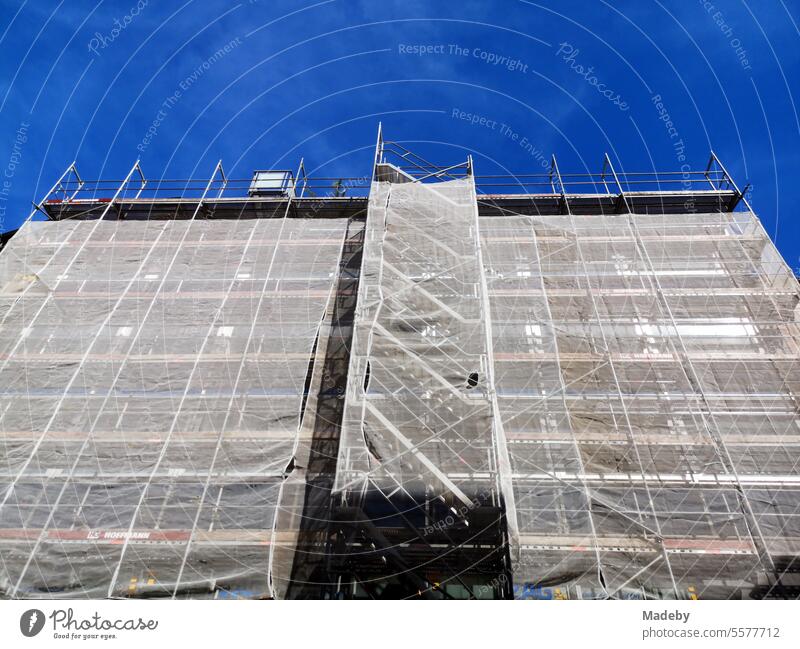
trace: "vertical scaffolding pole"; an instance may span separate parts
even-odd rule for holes
[[[371,182],[375,182],[377,173],[377,166],[383,162],[383,148],[384,146],[382,132],[382,123],[379,121],[378,126],[375,149],[372,172]]]
[[[292,197],[298,198],[302,198],[305,192],[308,182],[308,181],[304,164],[304,158],[301,158],[293,184],[292,189]],[[297,186],[300,182],[302,176],[303,182],[303,186],[298,197],[297,193]]]

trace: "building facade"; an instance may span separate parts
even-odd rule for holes
[[[260,171],[246,181],[229,180],[220,163],[207,181],[148,181],[137,163],[122,182],[85,181],[72,165],[37,207],[40,215],[27,221],[0,251],[0,591],[4,597],[392,598],[798,598],[800,588],[800,287],[740,191],[713,153],[704,173],[617,173],[608,157],[600,174],[561,174],[554,159],[549,173],[510,177],[477,175],[471,159],[448,168],[434,165],[379,135],[371,178],[308,178],[304,172]]]

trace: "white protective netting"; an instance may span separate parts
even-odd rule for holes
[[[796,571],[800,540],[800,462],[798,284],[752,214],[734,214],[500,217],[480,219],[492,314],[499,412],[508,438],[520,530],[521,556],[514,575],[517,598],[607,597],[723,598],[747,596],[770,584],[771,569]]]
[[[368,489],[418,502],[441,498],[455,508],[504,504],[513,558],[515,595],[524,598],[596,597],[723,598],[763,594],[782,570],[793,586],[800,546],[800,293],[796,280],[752,214],[502,216],[478,218],[472,179],[435,183],[375,183],[371,191],[334,498]],[[0,254],[0,587],[3,597],[83,597],[126,596],[261,597],[285,593],[304,502],[304,475],[322,369],[311,353],[319,331],[317,356],[327,349],[334,286],[347,220],[258,219],[233,221],[86,221],[26,224]],[[297,462],[284,491],[285,517],[274,524],[280,486],[292,456]],[[298,433],[305,380],[312,377],[303,429]],[[270,551],[278,581],[280,593],[270,588]]]
[[[428,184],[375,182],[371,188],[359,294],[335,489],[339,492],[375,490],[387,497],[399,493],[418,505],[441,497],[455,511],[488,505],[505,506],[512,543],[516,526],[507,454],[500,420],[496,418],[486,293],[481,264],[477,211],[472,178]]]
[[[261,597],[270,595],[267,567],[278,488],[295,445],[304,386],[313,344],[332,287],[346,223],[342,220],[245,220],[28,222],[0,254],[0,585],[3,596],[29,597],[46,596],[86,597],[125,596]]]

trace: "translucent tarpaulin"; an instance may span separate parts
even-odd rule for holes
[[[360,219],[92,220],[26,224],[0,253],[0,585],[3,597],[113,596],[294,597],[297,582],[332,578],[331,596],[506,596],[501,582],[508,575],[518,598],[732,598],[797,593],[800,546],[800,293],[796,280],[752,213],[599,215],[481,216],[472,178],[422,184],[395,173],[372,185],[366,225]],[[400,568],[416,575],[396,591],[385,586]]]
[[[493,432],[493,389],[488,361],[489,353],[474,203],[471,182],[461,180],[433,184],[409,183],[374,183],[371,193],[360,290],[336,490],[344,490],[365,479],[391,489],[407,481],[406,489],[422,475],[423,486],[435,485],[436,494],[446,494],[453,502],[469,505],[483,483],[499,475],[496,444]]]
[[[800,548],[800,416],[797,402],[800,386],[797,283],[753,215],[730,214],[501,217],[480,220],[492,313],[499,410],[508,439],[521,536],[521,558],[514,571],[515,595],[524,598],[594,597],[723,598],[763,594],[792,563]],[[783,574],[783,583],[795,585],[792,574]]]
[[[413,182],[374,182],[371,189],[362,267],[335,489],[347,503],[355,502],[378,527],[402,524],[423,532],[411,544],[397,543],[400,565],[407,565],[413,548],[425,545],[427,530],[441,531],[454,526],[459,518],[478,508],[505,510],[506,541],[515,546],[516,526],[507,449],[501,423],[496,414],[487,294],[482,271],[476,200],[472,178],[426,184]],[[458,565],[422,580],[421,590],[434,582],[443,588],[469,567]],[[446,505],[439,516],[430,504],[437,502]]]
[[[333,283],[346,222],[342,220],[247,220],[27,222],[0,254],[0,587],[4,596],[113,596],[270,597],[267,568],[278,489],[295,445],[305,383],[312,349]]]

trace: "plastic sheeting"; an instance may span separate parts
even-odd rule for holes
[[[345,220],[227,220],[27,222],[0,255],[0,591],[7,597],[87,597],[124,596],[269,597],[268,560],[278,489],[295,446],[305,381],[314,341],[332,288],[346,224]]]
[[[335,491],[359,491],[367,485],[387,495],[399,488],[419,503],[440,497],[456,509],[474,507],[474,501],[489,490],[499,499],[504,477],[508,477],[508,464],[502,430],[494,416],[495,405],[485,287],[483,283],[473,182],[471,178],[430,184],[374,182],[371,191],[358,304]]]
[[[471,179],[431,184],[375,183],[372,190],[336,480],[339,497],[369,489],[479,508],[502,493],[514,555],[514,592],[518,598],[718,598],[762,596],[772,587],[796,587],[800,544],[800,332],[800,293],[795,279],[753,214],[478,216]],[[0,584],[3,597],[110,596],[250,597],[285,596],[306,486],[302,472],[323,372],[311,349],[327,349],[335,278],[347,222],[339,219],[227,221],[90,221],[26,224],[0,254]],[[306,418],[300,422],[304,383],[311,376]],[[270,588],[270,552],[279,587]],[[287,516],[274,522],[279,495]]]
[[[523,552],[514,572],[516,597],[528,599],[579,598],[725,598],[764,595],[782,571],[781,585],[797,586],[795,558],[800,550],[800,406],[798,284],[752,214],[734,214],[502,217],[480,220],[492,313],[499,411],[508,439]]]

